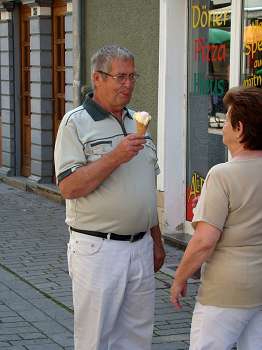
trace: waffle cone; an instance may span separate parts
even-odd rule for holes
[[[148,125],[149,124],[145,125],[136,121],[136,126],[137,134],[141,135],[139,136],[144,136],[147,130],[148,126]]]

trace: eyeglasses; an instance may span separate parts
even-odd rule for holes
[[[135,73],[125,74],[120,74],[112,75],[106,72],[98,70],[97,72],[103,74],[107,76],[109,76],[113,79],[118,83],[120,84],[124,84],[127,80],[128,79],[133,83],[135,83],[138,78],[139,78],[139,74]]]

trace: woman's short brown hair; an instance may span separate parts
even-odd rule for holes
[[[224,104],[227,108],[231,105],[231,111],[230,118],[232,126],[234,129],[238,126],[240,121],[242,122],[243,126],[243,136],[240,143],[244,143],[245,148],[255,150],[262,150],[262,89],[253,87],[235,87],[228,90],[223,99]]]

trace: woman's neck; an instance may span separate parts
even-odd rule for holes
[[[235,159],[242,159],[255,158],[262,157],[262,150],[254,150],[246,149],[242,146],[237,149],[231,152],[232,158]]]

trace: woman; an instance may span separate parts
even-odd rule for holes
[[[232,158],[226,163],[216,165],[208,173],[195,211],[192,223],[195,232],[189,243],[175,275],[175,279],[171,289],[171,301],[177,308],[181,308],[180,297],[186,294],[187,279],[203,264],[201,274],[201,281],[191,325],[190,350],[230,350],[235,342],[240,350],[262,350],[262,194],[262,89],[254,88],[235,88],[229,90],[224,97],[224,103],[228,109],[223,130],[223,141],[230,151]]]

